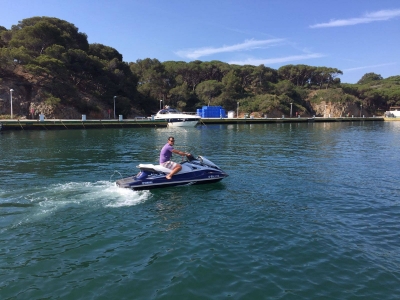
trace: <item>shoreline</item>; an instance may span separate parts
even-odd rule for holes
[[[116,128],[130,128],[153,127],[167,127],[167,122],[148,119],[127,119],[121,120],[115,119],[109,120],[94,120],[62,119],[40,120],[31,120],[27,119],[21,120],[12,120],[4,119],[0,121],[0,131],[21,130],[52,130],[83,129]],[[219,125],[226,124],[256,124],[279,123],[307,123],[340,122],[354,122],[377,121],[400,121],[400,118],[370,117],[345,117],[331,118],[317,117],[311,118],[290,117],[286,118],[202,118],[197,126],[202,125],[215,124]]]

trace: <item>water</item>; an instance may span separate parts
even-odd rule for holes
[[[0,299],[398,299],[400,295],[400,193],[399,184],[400,122],[356,122],[345,123],[227,125],[212,125],[186,129],[118,129],[6,132],[0,135]],[[231,175],[219,183],[206,185],[170,188],[139,192],[115,187],[114,180],[137,173],[136,164],[157,162],[160,149],[170,135],[175,137],[177,149],[208,157]]]

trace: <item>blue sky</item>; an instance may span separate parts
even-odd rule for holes
[[[339,77],[344,83],[355,83],[366,73],[373,72],[385,77],[400,75],[400,0],[340,0],[332,1],[310,0],[248,0],[244,1],[212,0],[181,1],[175,0],[145,0],[141,1],[115,0],[111,1],[97,0],[51,0],[0,0],[0,25],[9,29],[23,19],[38,16],[55,17],[72,23],[88,36],[89,43],[100,43],[114,48],[120,52],[125,62],[134,62],[138,59],[155,58],[161,61],[190,61],[197,60],[206,61],[217,60],[229,63],[258,65],[262,64],[275,69],[287,64],[301,64],[337,68],[345,73]]]

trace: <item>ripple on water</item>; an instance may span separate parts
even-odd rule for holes
[[[0,292],[7,299],[33,299],[58,297],[68,299],[168,299],[193,298],[216,299],[226,298],[243,299],[353,299],[397,299],[400,294],[399,274],[400,250],[398,168],[399,131],[385,125],[359,124],[306,124],[295,126],[280,124],[268,126],[225,126],[197,128],[181,131],[166,129],[63,131],[53,137],[51,133],[22,133],[17,138],[5,135],[1,138],[13,139],[13,149],[1,144],[3,154],[16,157],[8,170],[0,169],[5,181],[0,190]],[[171,134],[191,152],[191,146],[221,166],[230,176],[217,184],[137,192],[118,188],[114,185],[116,168],[123,174],[132,174],[137,162],[152,162],[158,159],[159,148]]]

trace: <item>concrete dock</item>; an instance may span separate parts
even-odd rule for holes
[[[143,119],[136,120],[136,119],[129,120],[129,119],[121,121],[117,120],[82,120],[53,119],[49,120],[0,120],[0,131],[17,130],[56,130],[79,129],[109,128],[131,128],[154,127],[167,127],[167,122],[161,121],[150,121]]]
[[[328,122],[353,122],[376,121],[383,121],[386,119],[382,117],[349,117],[327,118],[321,117],[307,118],[295,117],[291,118],[286,118],[203,118],[200,120],[200,124],[253,124],[276,123],[295,123]]]
[[[57,130],[80,129],[105,128],[132,128],[155,127],[167,127],[167,122],[141,118],[139,119],[128,119],[120,120],[116,119],[110,120],[72,120],[68,119],[30,120],[26,119],[22,120],[10,120],[8,119],[0,120],[0,131],[19,130]],[[359,122],[382,121],[396,121],[396,119],[400,120],[400,118],[368,117],[348,117],[330,118],[317,117],[313,118],[201,118],[199,125],[218,124],[254,124],[277,123],[296,123],[327,122]]]

